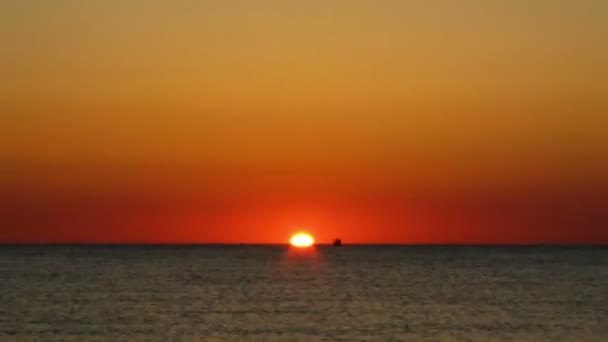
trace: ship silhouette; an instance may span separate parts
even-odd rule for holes
[[[336,247],[342,246],[342,241],[338,238],[336,238],[333,243],[333,246],[338,246]]]

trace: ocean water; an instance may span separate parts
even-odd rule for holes
[[[0,341],[220,341],[224,340],[283,341],[360,341],[365,340],[394,341],[472,341],[608,341],[608,249],[597,247],[480,247],[402,246],[320,246],[304,251],[283,246],[0,246]]]

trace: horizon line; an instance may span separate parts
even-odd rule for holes
[[[264,246],[287,247],[291,246],[289,242],[281,243],[250,243],[228,242],[79,242],[67,242],[0,242],[0,247],[7,246],[126,246],[148,246],[152,247],[157,246]],[[397,243],[375,242],[372,243],[358,242],[352,243],[343,243],[342,246],[374,246],[433,247],[608,247],[608,243],[604,242],[589,243],[583,242],[521,242],[499,243]],[[334,247],[331,241],[326,243],[316,243],[312,246],[327,247]]]

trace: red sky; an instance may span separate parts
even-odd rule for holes
[[[171,182],[149,175],[157,170],[142,167],[131,171],[138,178],[109,182],[99,178],[77,181],[66,179],[67,184],[61,184],[61,177],[14,182],[1,196],[3,224],[0,239],[5,242],[89,242],[206,243],[211,242],[234,243],[284,243],[296,230],[306,230],[314,234],[318,242],[330,242],[335,236],[352,243],[605,243],[608,237],[606,230],[607,217],[606,190],[580,186],[565,188],[524,185],[481,187],[469,185],[458,188],[418,188],[390,181],[386,185],[376,180],[342,177],[315,179],[298,174],[280,177],[272,175],[267,179],[252,179],[250,175],[220,176],[213,182],[202,184],[185,175],[181,177],[170,176]],[[195,179],[206,178],[190,174]]]

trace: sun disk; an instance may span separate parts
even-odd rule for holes
[[[301,248],[305,247],[309,247],[313,245],[314,243],[314,239],[310,234],[306,233],[297,233],[292,236],[290,240],[290,244],[295,247]]]

